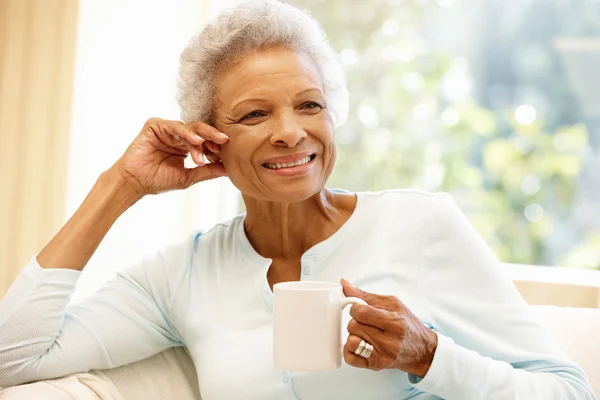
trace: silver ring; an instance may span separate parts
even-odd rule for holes
[[[360,355],[364,349],[366,345],[366,341],[362,340],[361,341],[358,347],[354,352],[355,354],[360,356]]]
[[[361,340],[361,342],[358,347],[354,353],[359,356],[363,358],[368,359],[372,353],[374,347],[369,343],[364,340]]]
[[[372,345],[368,343],[366,350],[363,355],[364,358],[367,359],[370,357],[372,353],[374,348],[373,345]]]
[[[364,349],[359,356],[364,357],[362,358],[368,359],[372,353],[373,347],[370,343],[367,342]]]
[[[176,134],[173,136],[175,140],[181,143],[183,143],[183,140],[181,138],[178,134]]]

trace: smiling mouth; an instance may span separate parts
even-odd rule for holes
[[[311,161],[316,157],[316,153],[311,155],[303,158],[294,162],[282,163],[268,163],[262,164],[264,168],[273,169],[280,169],[291,168],[309,163]]]

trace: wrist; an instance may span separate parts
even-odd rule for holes
[[[101,174],[97,181],[95,186],[99,186],[103,192],[108,194],[109,198],[117,205],[121,205],[125,210],[143,198],[144,194],[137,184],[132,182],[133,178],[127,177],[117,168],[114,166]]]
[[[422,350],[422,353],[419,358],[416,362],[412,364],[410,368],[404,370],[410,374],[411,374],[420,378],[424,378],[428,372],[433,362],[438,343],[438,338],[436,333],[429,329],[427,329],[428,333],[425,337],[423,345],[421,346]]]

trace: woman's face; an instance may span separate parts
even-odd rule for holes
[[[336,151],[332,118],[327,111],[320,75],[315,65],[307,55],[283,48],[273,48],[248,55],[221,72],[216,78],[215,97],[213,112],[215,127],[228,135],[230,139],[227,144],[221,146],[221,159],[232,182],[244,194],[258,199],[288,203],[301,201],[319,192],[325,185],[335,163]]]

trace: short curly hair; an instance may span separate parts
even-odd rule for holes
[[[263,49],[279,46],[306,53],[313,61],[320,73],[328,110],[331,114],[336,126],[343,124],[347,118],[349,105],[345,76],[336,53],[330,46],[322,29],[317,21],[305,12],[288,4],[273,0],[251,0],[223,12],[207,25],[198,35],[193,37],[181,55],[178,88],[178,102],[181,108],[181,117],[184,122],[195,120],[213,123],[212,108],[214,97],[214,78],[217,73],[246,54]]]

